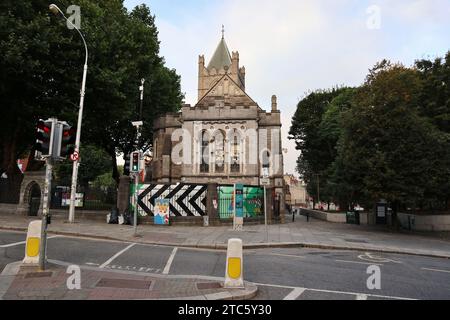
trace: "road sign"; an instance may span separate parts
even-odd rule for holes
[[[270,179],[268,178],[261,178],[261,185],[266,186],[270,186]]]
[[[70,159],[73,161],[77,161],[79,158],[79,154],[76,150],[74,153],[70,155]]]

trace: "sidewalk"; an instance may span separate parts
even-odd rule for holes
[[[72,274],[66,273],[68,265],[58,262],[52,261],[44,272],[38,272],[36,267],[22,266],[18,263],[14,263],[7,266],[0,276],[0,300],[130,300],[134,299],[147,300],[244,300],[253,298],[257,293],[257,286],[247,283],[245,289],[223,289],[223,279],[214,279],[210,277],[187,276],[181,277],[174,276],[146,275],[131,272],[111,270],[101,271],[97,268],[82,267],[80,274],[80,289],[69,289],[67,283],[70,276],[69,285],[74,283]]]
[[[429,236],[425,236],[394,232],[378,227],[338,224],[311,219],[309,223],[302,217],[297,216],[295,223],[289,222],[285,224],[268,226],[268,238],[264,225],[258,225],[244,226],[244,231],[240,232],[234,231],[229,226],[213,227],[187,226],[138,226],[139,237],[134,237],[133,226],[111,225],[96,221],[80,221],[74,224],[69,224],[62,220],[54,219],[49,227],[49,233],[62,235],[91,237],[96,238],[150,244],[217,249],[225,249],[229,238],[242,238],[245,248],[286,247],[305,247],[331,249],[370,251],[390,253],[399,253],[437,257],[450,258],[450,240]],[[0,229],[22,231],[26,231],[29,223],[37,218],[0,214]]]

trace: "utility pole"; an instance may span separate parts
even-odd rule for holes
[[[130,169],[133,171],[135,183],[135,192],[134,196],[135,200],[134,217],[134,237],[138,237],[137,230],[137,226],[138,204],[138,196],[139,176],[141,156],[141,151],[139,145],[141,135],[141,131],[140,129],[143,124],[142,117],[143,105],[144,87],[145,79],[141,79],[141,86],[139,86],[140,94],[140,100],[139,117],[140,121],[132,122],[133,126],[135,126],[137,132],[135,144],[136,146],[136,152],[131,154],[133,158],[136,153],[138,154],[138,161],[139,165],[137,166],[137,170],[133,170],[134,168],[134,163],[135,159],[130,159]]]

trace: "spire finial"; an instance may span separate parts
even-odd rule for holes
[[[225,32],[224,25],[222,25],[222,39],[224,39],[224,34]]]

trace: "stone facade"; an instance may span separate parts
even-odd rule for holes
[[[256,186],[260,185],[262,173],[268,171],[270,178],[270,187],[275,188],[277,193],[282,194],[284,185],[280,111],[278,109],[276,96],[272,96],[271,112],[266,112],[251,98],[245,93],[245,68],[239,66],[239,53],[234,51],[231,56],[223,37],[207,68],[204,56],[199,56],[198,101],[195,106],[183,105],[179,113],[169,113],[157,119],[154,123],[153,161],[151,167],[151,183],[206,183],[229,184],[239,183]]]

